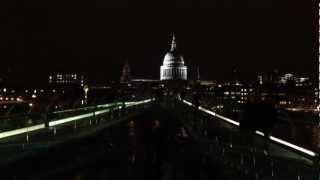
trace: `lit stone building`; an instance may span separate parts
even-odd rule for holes
[[[184,61],[183,56],[180,55],[177,51],[176,45],[175,36],[173,35],[170,51],[167,52],[165,56],[163,61],[163,65],[160,68],[160,80],[187,80],[187,66],[184,65]]]

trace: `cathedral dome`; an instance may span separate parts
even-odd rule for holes
[[[164,58],[163,65],[184,65],[184,61],[183,56],[179,55],[176,51],[170,51],[168,52],[167,52]]]
[[[176,44],[175,37],[173,34],[173,38],[171,44],[171,48],[169,52],[167,52],[165,56],[163,61],[163,65],[173,66],[178,65],[184,65],[184,61],[182,56],[178,53],[176,49]]]
[[[163,64],[160,68],[160,80],[187,80],[187,68],[184,64],[184,61],[183,56],[182,56],[178,53],[176,49],[176,44],[175,37],[173,34],[173,38],[171,43],[171,47],[170,51],[167,52],[164,57]]]

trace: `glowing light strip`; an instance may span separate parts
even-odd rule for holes
[[[185,100],[183,100],[184,103],[190,106],[194,106],[193,105],[192,103]]]
[[[90,107],[78,108],[74,109],[70,109],[58,111],[53,112],[53,114],[56,114],[68,112],[72,112],[80,110],[86,110],[94,107],[92,106],[88,106]]]
[[[97,115],[109,112],[111,110],[107,109],[105,110],[97,111],[96,110],[95,115]]]
[[[0,139],[25,133],[39,130],[44,129],[45,129],[45,124],[43,123],[41,124],[32,126],[18,129],[13,130],[0,133]],[[77,115],[79,116],[70,117],[54,121],[50,122],[49,121],[49,126],[53,126],[69,122],[93,116],[95,114],[91,113],[86,113],[88,114]],[[149,102],[155,99],[149,99],[147,100],[135,102],[127,102],[132,104],[131,106]],[[96,111],[95,113],[96,115],[105,113],[110,111],[109,109],[105,109],[105,110]],[[120,105],[122,103],[111,103],[113,104],[98,105],[101,107],[110,107],[110,106],[119,104]],[[120,106],[115,109],[121,109],[122,107]],[[61,111],[57,112],[54,113],[56,113],[63,112]]]
[[[130,107],[131,106],[142,104],[148,103],[149,102],[154,101],[154,97],[153,99],[149,99],[135,102],[126,102],[125,104]]]
[[[98,108],[103,107],[107,107],[105,108],[118,105],[121,105],[121,103],[117,102],[113,103],[105,104],[101,105],[97,105]]]
[[[34,131],[38,130],[43,129],[45,128],[45,124],[44,123],[42,124],[36,125],[28,127],[17,129],[13,130],[0,133],[0,139],[12,136],[21,134]]]
[[[95,108],[94,106],[90,106],[86,107],[73,109],[69,109],[60,111],[57,111],[53,112],[54,114],[68,112],[72,112],[80,110],[85,110]],[[97,105],[97,108],[106,107],[110,107],[114,105],[119,105],[122,103],[116,102],[115,103],[111,103],[105,104]]]
[[[299,151],[314,157],[315,155],[316,157],[316,153],[304,148],[298,146],[290,143],[288,142],[273,136],[270,136],[270,138],[271,140],[284,145],[292,148]]]
[[[240,126],[240,123],[231,119],[228,118],[220,115],[218,114],[216,114],[216,118],[217,117],[230,123],[237,126]]]
[[[66,123],[73,121],[90,117],[93,117],[94,115],[93,113],[86,113],[88,114],[84,114],[76,116],[66,118],[54,121],[49,122],[49,125],[50,127]],[[128,106],[132,106],[145,103],[151,102],[154,99],[149,99],[145,100],[136,102],[126,102],[126,104],[131,104]],[[116,103],[107,104],[103,105],[99,105],[99,107],[110,107],[114,105],[119,105],[123,104],[118,102]],[[102,114],[110,111],[108,110],[110,109],[106,109],[106,110],[95,111],[95,115],[97,115]],[[122,106],[119,106],[114,109],[122,109]]]
[[[69,122],[85,118],[90,117],[94,116],[93,115],[93,113],[89,113],[85,114],[72,117],[70,117],[54,121],[49,122],[49,126],[53,126]]]
[[[265,136],[263,132],[259,131],[255,131],[256,134],[261,136]]]
[[[200,110],[214,116],[223,120],[234,125],[239,126],[240,126],[240,123],[229,118],[223,116],[211,111],[200,106],[199,109]],[[195,106],[192,103],[185,100],[183,100],[184,103],[190,106]]]
[[[269,139],[273,141],[291,148],[306,154],[311,156],[314,157],[317,155],[316,153],[310,150],[298,146],[283,140],[273,136],[270,136]],[[203,111],[211,115],[215,116],[219,118],[235,125],[238,126],[240,125],[240,123],[225,117],[201,107],[199,107],[199,110]],[[265,136],[263,132],[259,131],[255,131],[256,134],[261,136]],[[183,100],[184,103],[190,106],[194,106],[193,104],[185,100]]]
[[[273,136],[270,136],[269,139],[280,144],[290,147],[296,150],[304,153],[314,157],[315,155],[316,157],[316,153],[302,147],[300,147],[298,146],[283,140]],[[259,131],[255,131],[255,133],[261,136],[265,136],[263,132]]]

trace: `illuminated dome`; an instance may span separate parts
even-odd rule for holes
[[[184,61],[183,56],[182,56],[178,53],[176,49],[176,44],[175,37],[173,34],[172,44],[171,42],[171,47],[170,51],[166,53],[165,58],[164,56],[163,64],[160,68],[160,80],[186,80],[187,78],[187,68],[184,64]]]
[[[163,65],[172,65],[176,64],[179,65],[184,65],[184,63],[183,56],[179,55],[176,51],[171,51],[167,52],[164,58]]]

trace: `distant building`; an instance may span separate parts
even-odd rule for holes
[[[258,75],[257,78],[258,84],[260,84],[261,85],[265,83],[265,79],[264,79],[263,75]]]
[[[295,86],[298,87],[308,87],[312,85],[312,81],[311,83],[310,78],[306,77],[296,77],[294,78]]]
[[[85,80],[83,75],[75,74],[76,73],[65,74],[61,73],[57,73],[55,74],[49,75],[49,84],[56,85],[77,85],[84,86],[84,82]]]
[[[285,84],[287,84],[289,80],[290,81],[294,80],[294,75],[290,73],[286,73],[288,74],[284,74],[284,75],[280,77],[280,83]]]
[[[131,72],[130,67],[128,61],[126,61],[122,69],[122,74],[120,80],[121,83],[129,83],[131,80]]]
[[[184,65],[184,61],[183,56],[180,55],[177,50],[175,36],[173,35],[170,51],[166,53],[165,58],[164,56],[163,64],[160,68],[160,80],[187,80],[187,66]]]

